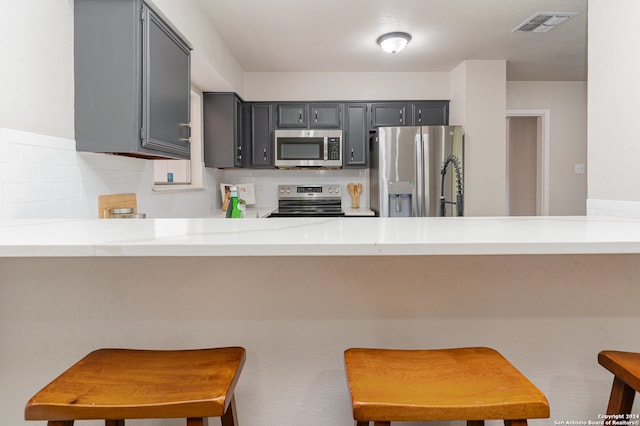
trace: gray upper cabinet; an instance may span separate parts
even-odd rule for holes
[[[343,133],[343,168],[366,168],[369,164],[370,132],[381,126],[430,125],[448,125],[449,101],[435,100],[356,102],[324,101],[304,103],[300,102],[244,102],[234,93],[226,92],[204,93],[204,157],[206,167],[225,167],[274,168],[274,130],[278,128],[321,129],[341,129]]]
[[[426,101],[424,102],[416,102],[412,104],[412,125],[449,125],[449,101]]]
[[[368,105],[364,103],[345,104],[345,109],[344,144],[343,167],[362,168],[368,166],[369,142],[369,135],[367,123],[367,117]]]
[[[251,103],[247,105],[247,132],[249,141],[248,144],[251,148],[251,157],[250,166],[254,168],[274,168],[273,149],[273,105],[266,103]]]
[[[228,168],[245,166],[248,162],[245,154],[243,136],[243,102],[235,93],[212,93],[208,92],[203,94],[204,162],[206,167]]]
[[[439,125],[449,125],[449,119],[448,115],[449,107],[449,101],[408,101],[406,102],[380,102],[371,104],[370,119],[370,125],[371,129],[384,126]]]
[[[309,128],[333,128],[340,129],[342,126],[342,104],[332,103],[315,103],[309,105]]]
[[[330,128],[340,129],[342,125],[342,104],[326,102],[310,103],[292,103],[281,103],[277,104],[277,117],[276,128],[321,128],[325,129]]]
[[[387,126],[402,126],[407,125],[407,111],[410,111],[410,104],[398,102],[381,102],[371,104],[371,120],[370,127],[373,128]]]
[[[286,104],[277,104],[277,128],[308,128],[308,111],[307,104],[288,103]]]
[[[108,1],[74,0],[75,135],[77,151],[114,153],[146,158],[190,158],[190,47],[161,17],[140,0],[112,0]]]

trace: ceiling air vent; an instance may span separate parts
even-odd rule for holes
[[[576,13],[571,13],[565,12],[561,13],[543,12],[539,12],[534,15],[518,26],[512,32],[545,32],[549,31],[572,17],[576,15]]]

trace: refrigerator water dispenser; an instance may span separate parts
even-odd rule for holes
[[[412,194],[413,186],[412,182],[401,182],[393,181],[388,183],[388,194],[389,199],[388,206],[389,208],[388,217],[412,217]]]

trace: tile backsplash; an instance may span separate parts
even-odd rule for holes
[[[266,170],[246,169],[229,169],[224,171],[224,183],[238,184],[243,183],[254,183],[256,194],[256,205],[263,207],[277,206],[277,186],[281,184],[341,184],[342,201],[343,205],[351,205],[351,198],[346,187],[348,183],[361,183],[365,189],[368,178],[368,169],[316,170],[278,170],[270,169]],[[364,190],[360,199],[360,206],[368,206],[367,194]]]
[[[0,218],[97,218],[97,195],[133,192],[137,194],[139,211],[148,213],[148,217],[174,217],[178,215],[189,217],[211,216],[214,204],[205,190],[178,194],[153,193],[153,162],[141,159],[112,155],[76,152],[74,140],[8,129],[0,127]],[[175,198],[184,208],[166,208],[170,197]]]
[[[305,170],[205,169],[204,189],[185,191],[154,192],[154,173],[152,161],[113,155],[75,152],[75,140],[26,132],[0,127],[0,218],[97,218],[97,195],[133,192],[137,194],[139,212],[147,213],[147,217],[212,217],[221,205],[219,183],[242,183],[253,182],[256,190],[256,206],[269,207],[277,205],[277,184],[340,184],[342,188],[343,205],[352,203],[346,187],[349,182],[360,183],[366,188],[369,172],[365,169],[317,170]],[[367,193],[365,189],[360,200],[361,206],[368,206]]]

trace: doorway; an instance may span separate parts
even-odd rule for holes
[[[507,136],[507,144],[506,151],[507,155],[506,216],[543,216],[548,215],[548,150],[549,110],[513,110],[507,112],[506,124]]]

